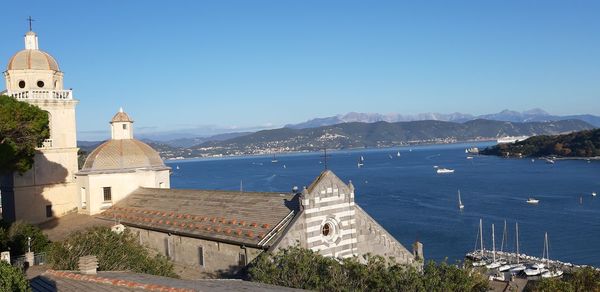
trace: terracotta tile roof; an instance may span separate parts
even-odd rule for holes
[[[129,115],[121,110],[115,114],[111,120],[111,123],[118,122],[133,122],[133,121],[129,116]]]
[[[281,231],[299,210],[299,203],[295,195],[288,193],[277,193],[241,192],[210,190],[195,190],[140,188],[98,216],[100,218],[117,221],[123,224],[189,236],[266,248],[280,235]]]

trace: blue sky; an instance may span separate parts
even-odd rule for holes
[[[35,1],[3,1],[3,22],[0,31],[3,40],[0,55],[4,67],[11,55],[24,47],[22,37],[27,29],[26,18],[31,15],[40,40],[40,48],[54,55],[65,74],[65,87],[72,87],[79,101],[77,122],[81,140],[108,136],[108,121],[121,105],[134,119],[137,132],[195,128],[218,129],[240,129],[282,125],[351,111],[410,114],[428,112],[485,114],[506,109],[523,110],[540,107],[554,114],[600,113],[600,1],[341,1],[282,0],[264,1]]]

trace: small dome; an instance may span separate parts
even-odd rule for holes
[[[18,52],[11,58],[7,66],[7,70],[22,70],[26,69],[49,70],[60,71],[58,64],[54,58],[49,54],[43,51],[35,49],[26,49]]]
[[[138,169],[153,170],[169,169],[164,163],[157,152],[147,144],[135,139],[125,139],[121,140],[109,140],[103,143],[90,153],[85,162],[83,167],[80,172],[82,173],[95,172],[119,172],[130,171]]]
[[[121,108],[120,111],[116,113],[113,117],[111,121],[111,123],[118,122],[133,122],[133,121]]]

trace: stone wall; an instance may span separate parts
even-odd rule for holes
[[[263,251],[259,249],[239,245],[188,237],[132,227],[127,228],[138,234],[140,243],[166,256],[176,263],[184,266],[190,269],[197,269],[199,272],[208,274],[208,276],[216,276],[222,273],[232,273],[237,271],[258,256]]]
[[[361,208],[357,205],[355,206],[358,237],[358,249],[361,255],[369,253],[382,256],[386,258],[393,257],[396,262],[403,264],[413,264],[415,261],[413,254],[408,250],[381,226]]]

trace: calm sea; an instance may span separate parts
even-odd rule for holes
[[[491,224],[495,224],[496,247],[500,250],[505,220],[507,224],[508,239],[503,248],[512,251],[515,247],[515,222],[519,223],[520,252],[541,257],[544,243],[544,232],[548,232],[551,258],[574,263],[600,266],[600,196],[592,197],[592,192],[600,193],[600,161],[558,161],[553,165],[540,160],[503,158],[484,156],[467,159],[464,150],[473,144],[453,144],[404,148],[356,150],[328,152],[328,166],[344,181],[352,180],[356,188],[356,202],[409,249],[417,237],[423,243],[426,258],[439,261],[445,258],[452,262],[463,258],[465,253],[474,249],[478,230],[479,218],[484,221],[484,244],[491,249]],[[295,186],[302,187],[310,184],[324,168],[322,153],[277,155],[278,163],[271,163],[272,156],[262,156],[176,161],[167,162],[173,169],[171,188],[239,190],[241,183],[247,191],[290,191]],[[434,166],[456,169],[454,174],[436,174]],[[465,209],[459,212],[457,194],[459,189]],[[538,205],[526,204],[527,197],[534,197],[540,200]],[[364,156],[364,166],[358,169],[357,162],[360,156]],[[485,143],[474,146],[484,147],[490,145]]]

